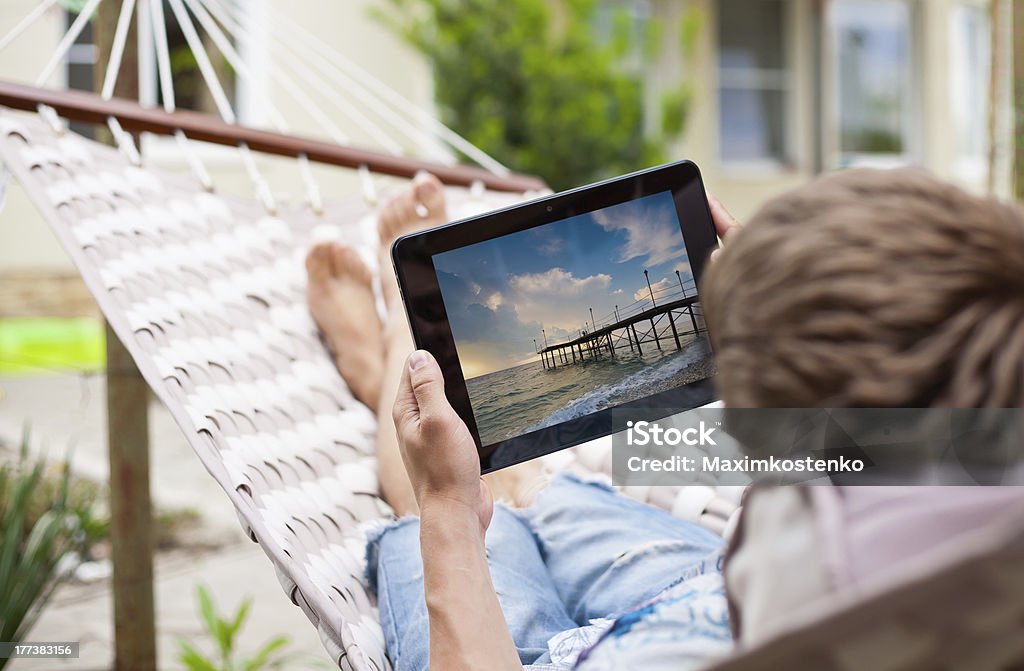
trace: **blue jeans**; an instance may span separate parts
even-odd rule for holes
[[[697,524],[674,518],[668,513],[620,495],[607,485],[564,474],[556,476],[531,507],[517,511],[497,504],[485,540],[492,581],[523,665],[549,663],[548,641],[556,634],[587,625],[593,618],[613,619],[630,611],[675,584],[688,568],[722,548],[722,539]],[[377,598],[388,653],[396,671],[420,671],[429,668],[428,614],[425,607],[418,518],[402,518],[372,534],[367,547],[367,579]]]

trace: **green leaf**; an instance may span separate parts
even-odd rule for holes
[[[235,637],[246,619],[250,610],[252,602],[251,598],[246,598],[239,607],[232,622],[226,625],[226,630],[228,642],[228,647],[232,648]]]
[[[207,632],[217,645],[223,659],[227,661],[231,652],[231,642],[227,634],[227,628],[223,620],[217,615],[215,606],[211,595],[204,585],[197,585],[196,592],[199,605],[199,611]]]
[[[183,640],[179,639],[178,643],[180,648],[179,659],[190,671],[224,671],[215,664],[202,655],[199,651],[187,642]]]
[[[266,644],[251,658],[245,661],[241,665],[242,671],[257,671],[267,667],[270,663],[270,658],[275,652],[288,645],[289,641],[288,637],[284,636],[277,636]]]

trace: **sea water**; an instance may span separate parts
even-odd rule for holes
[[[486,445],[648,396],[660,390],[673,378],[682,374],[690,367],[710,357],[710,348],[704,336],[684,344],[678,351],[670,339],[662,343],[664,351],[647,344],[642,355],[620,346],[613,359],[606,349],[602,358],[566,365],[559,359],[557,368],[546,370],[540,360],[470,379],[466,383],[482,443]]]

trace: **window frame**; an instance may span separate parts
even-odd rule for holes
[[[977,154],[962,151],[960,144],[962,128],[956,113],[956,105],[959,95],[956,78],[957,73],[954,68],[950,68],[948,85],[950,105],[951,123],[954,130],[953,155],[953,172],[958,178],[971,183],[983,184],[987,182],[989,169],[989,156],[991,139],[988,132],[989,117],[991,113],[991,100],[987,91],[980,103],[982,110],[982,146]],[[987,41],[986,62],[984,85],[987,89],[990,84],[992,61],[992,31],[990,7],[987,0],[955,0],[950,6],[947,24],[949,52],[952,59],[958,55],[958,36],[957,23],[961,11],[977,11],[984,17],[985,37]]]
[[[712,20],[714,27],[714,98],[716,126],[715,151],[717,160],[722,171],[731,176],[748,177],[770,176],[794,171],[797,166],[798,135],[800,131],[799,103],[800,91],[800,78],[798,65],[800,9],[805,5],[799,0],[774,0],[782,3],[783,47],[781,68],[732,68],[733,72],[727,74],[721,64],[722,46],[720,38],[722,13],[721,2],[715,2]],[[723,90],[742,91],[779,91],[783,99],[781,156],[769,156],[759,159],[732,159],[724,157],[722,139],[724,129],[721,100]],[[771,0],[745,0],[749,2],[765,2]]]
[[[925,158],[923,154],[925,127],[914,121],[922,118],[921,113],[924,78],[922,50],[924,47],[922,0],[836,0],[830,3],[823,14],[824,64],[822,86],[825,100],[823,125],[823,165],[827,168],[892,168],[918,164]],[[907,10],[907,60],[904,67],[904,76],[909,85],[903,96],[900,125],[903,151],[899,153],[846,152],[842,147],[841,82],[839,54],[838,27],[832,18],[835,8],[840,2],[869,4],[877,2],[892,2],[904,5]]]

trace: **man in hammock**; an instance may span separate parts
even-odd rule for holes
[[[358,399],[379,411],[379,474],[382,493],[401,518],[370,535],[367,578],[377,594],[388,653],[396,669],[680,669],[693,668],[730,650],[735,632],[747,643],[770,634],[801,608],[968,530],[1022,497],[1014,488],[950,495],[930,489],[814,488],[832,512],[831,525],[821,525],[820,510],[791,486],[760,491],[747,502],[741,527],[742,544],[730,551],[726,599],[722,540],[701,527],[615,493],[609,486],[561,474],[539,487],[537,467],[528,463],[481,479],[474,440],[445,397],[441,372],[429,353],[412,350],[397,288],[389,272],[381,273],[389,320],[378,322],[369,270],[354,250],[330,242],[311,249],[308,260],[310,309],[327,338],[339,369]],[[731,407],[1019,407],[1024,405],[1024,217],[1017,209],[976,198],[918,172],[855,171],[828,177],[771,203],[743,230],[714,199],[711,210],[725,249],[704,278],[703,301],[718,364],[721,397]],[[443,192],[437,180],[424,175],[383,209],[379,222],[382,268],[388,268],[390,243],[405,232],[446,222]],[[844,547],[844,543],[870,542],[871,552],[824,555],[823,546]],[[874,504],[895,502],[883,522],[863,515]],[[908,538],[898,532],[910,526],[920,531]]]

